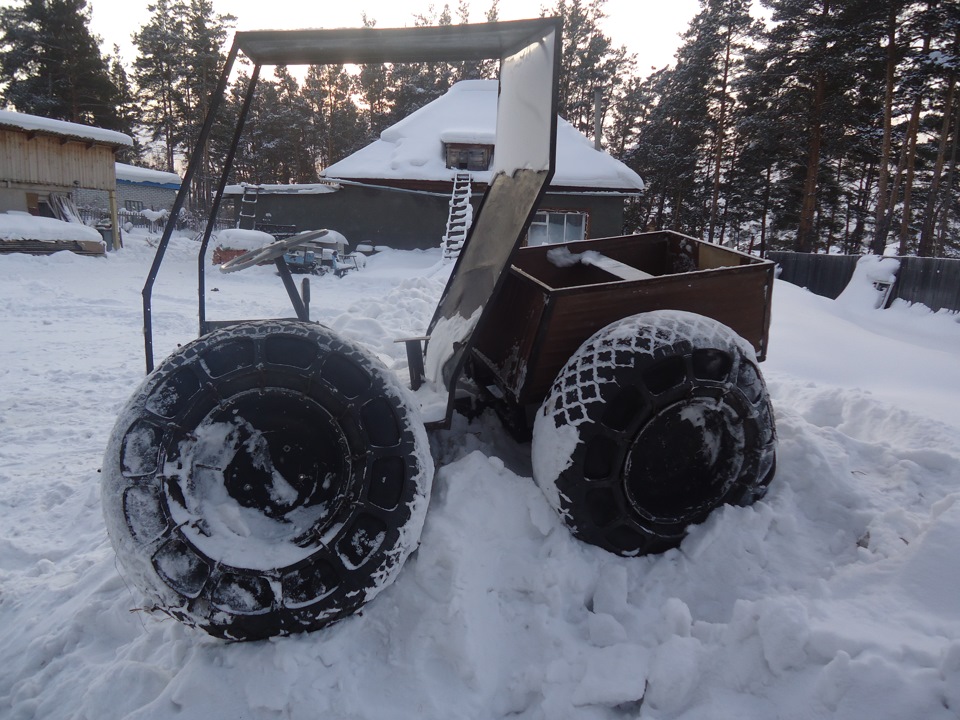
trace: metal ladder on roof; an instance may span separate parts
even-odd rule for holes
[[[259,194],[262,189],[261,185],[244,184],[237,227],[239,229],[255,229],[256,219],[256,207]]]
[[[458,172],[455,176],[449,205],[449,209],[445,232],[441,244],[442,256],[444,261],[456,259],[463,246],[473,218],[473,209],[470,202],[472,194],[472,179],[469,172]]]

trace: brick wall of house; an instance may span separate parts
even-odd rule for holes
[[[119,209],[127,209],[127,201],[138,202],[142,203],[142,209],[159,210],[172,208],[177,194],[177,190],[134,183],[129,183],[117,181],[117,204]],[[74,202],[80,207],[108,209],[108,193],[104,191],[96,191],[79,188],[73,191]]]

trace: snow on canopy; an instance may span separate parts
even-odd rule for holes
[[[133,140],[129,136],[115,131],[47,118],[5,110],[0,110],[0,126],[25,131],[33,131],[86,142],[90,141],[115,146],[133,147]]]
[[[325,169],[321,175],[338,179],[450,181],[454,171],[445,166],[444,143],[494,144],[499,83],[494,80],[469,80],[456,83],[443,95],[382,132],[379,140]],[[556,168],[552,186],[635,192],[643,189],[644,182],[633,170],[606,153],[595,149],[592,142],[566,121],[558,118]],[[490,183],[491,171],[471,171],[474,181]]]
[[[180,187],[182,180],[178,174],[154,170],[120,163],[116,163],[116,177],[118,181],[176,189]]]

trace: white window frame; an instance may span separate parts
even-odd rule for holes
[[[586,239],[589,222],[589,213],[582,210],[567,210],[541,209],[536,212],[529,226],[527,238],[527,245],[555,244]],[[562,223],[562,236],[557,236],[556,227]]]

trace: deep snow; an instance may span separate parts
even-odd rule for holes
[[[227,644],[137,608],[142,598],[123,582],[104,532],[97,472],[114,418],[143,376],[140,290],[154,250],[141,238],[127,238],[127,248],[99,259],[60,253],[48,257],[0,256],[0,715],[4,718],[551,718],[784,718],[943,719],[960,717],[960,334],[956,316],[902,305],[878,312],[863,287],[832,302],[781,282],[776,285],[769,359],[763,368],[775,407],[780,441],[778,472],[766,499],[749,508],[724,508],[691,532],[681,548],[656,557],[622,559],[573,540],[530,477],[529,447],[517,445],[488,416],[432,436],[438,472],[420,548],[394,583],[359,614],[316,634],[249,644]],[[369,347],[404,373],[404,348],[392,340],[423,333],[445,280],[438,251],[377,254],[363,272],[313,279],[313,317]],[[175,238],[156,285],[153,320],[158,360],[197,333],[193,241]],[[209,313],[212,318],[289,316],[287,301],[275,273],[260,267],[229,275],[209,274]]]

